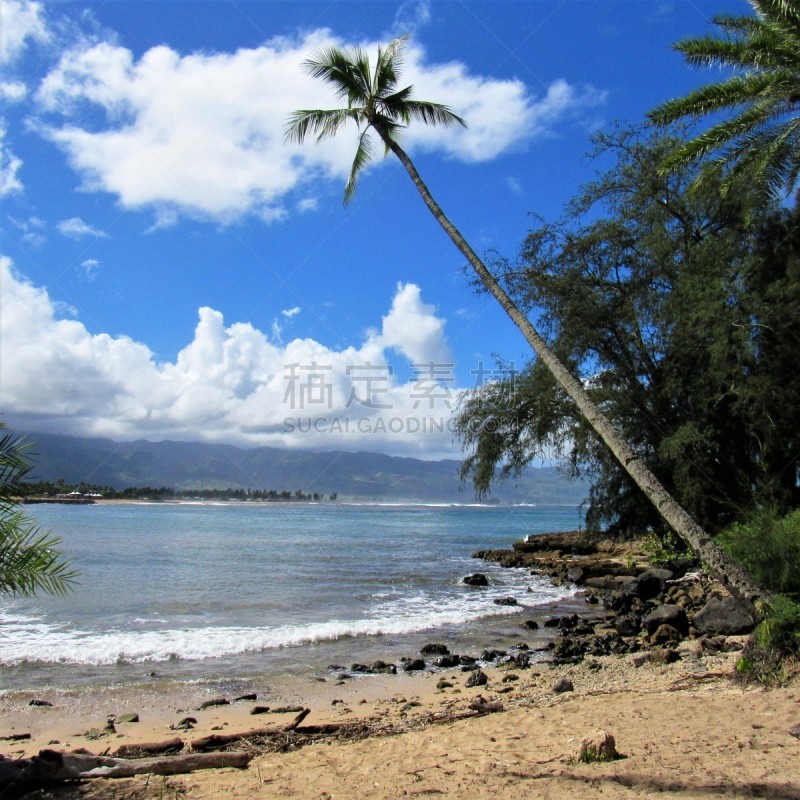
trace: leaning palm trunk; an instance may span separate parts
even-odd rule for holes
[[[753,613],[758,601],[767,597],[765,591],[754,582],[751,577],[716,544],[710,536],[667,491],[656,477],[635,453],[618,431],[590,398],[581,383],[571,374],[441,209],[424,183],[410,158],[391,136],[378,124],[372,123],[385,145],[397,156],[407,171],[428,208],[455,245],[468,261],[489,293],[495,298],[560,385],[572,399],[580,411],[630,476],[653,504],[663,518],[704,564],[733,595],[748,605]]]

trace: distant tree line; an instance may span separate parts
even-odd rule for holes
[[[71,484],[59,478],[55,483],[48,481],[29,482],[21,483],[18,489],[20,497],[51,497],[77,492],[85,495],[98,494],[107,499],[142,499],[157,500],[188,499],[273,502],[335,502],[339,494],[333,492],[328,495],[318,492],[305,492],[299,489],[294,491],[271,489],[267,490],[231,488],[177,489],[170,487],[128,487],[121,489],[83,482]]]

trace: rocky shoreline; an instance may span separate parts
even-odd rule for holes
[[[526,568],[533,574],[547,576],[557,583],[570,583],[580,588],[587,611],[545,620],[543,625],[557,629],[557,638],[550,645],[550,660],[555,664],[578,663],[588,657],[637,653],[634,663],[638,666],[646,662],[669,663],[680,658],[676,647],[685,640],[696,640],[702,650],[713,653],[741,649],[741,641],[727,639],[750,633],[755,626],[746,609],[717,582],[704,573],[699,562],[690,557],[677,558],[654,567],[649,563],[641,542],[616,540],[592,535],[583,530],[535,536],[514,544],[513,550],[485,550],[476,552],[472,557],[510,568]],[[538,621],[529,620],[522,624],[536,630]]]

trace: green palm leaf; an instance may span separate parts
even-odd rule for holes
[[[7,432],[0,439],[0,595],[34,595],[41,591],[53,594],[64,594],[75,584],[77,575],[61,557],[57,550],[59,539],[43,532],[28,517],[19,510],[17,498],[21,492],[24,479],[31,471],[32,466],[27,457],[31,445]],[[5,423],[0,422],[0,431],[6,427]]]
[[[753,16],[717,16],[713,21],[723,30],[723,36],[706,36],[683,40],[675,45],[691,66],[728,68],[737,72],[732,77],[697,89],[683,97],[669,100],[650,112],[649,117],[654,124],[664,124],[686,117],[699,118],[723,112],[733,112],[733,118],[715,124],[674,152],[662,166],[662,174],[718,151],[711,169],[730,173],[725,185],[747,172],[759,184],[765,198],[772,198],[796,185],[800,168],[796,129],[800,106],[800,4],[787,0],[749,0],[755,12]],[[701,169],[700,182],[707,172]]]

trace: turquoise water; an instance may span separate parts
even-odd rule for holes
[[[470,558],[477,549],[505,548],[529,534],[578,528],[579,510],[565,507],[395,506],[331,504],[233,504],[34,505],[25,509],[62,540],[61,550],[81,573],[80,584],[68,597],[0,602],[0,686],[6,690],[126,683],[156,674],[167,680],[213,681],[321,673],[330,664],[414,655],[425,641],[447,641],[461,653],[519,629],[521,618],[571,594],[524,570],[506,570]],[[463,585],[462,577],[477,570],[489,575],[490,588],[478,591]],[[520,606],[498,606],[493,600],[514,595]]]

